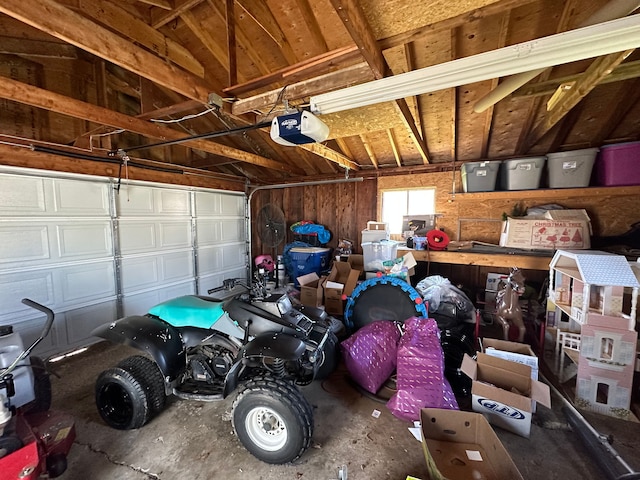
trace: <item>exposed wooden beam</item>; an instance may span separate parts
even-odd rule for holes
[[[265,2],[257,2],[253,0],[236,0],[236,2],[259,27],[271,38],[281,51],[288,63],[293,64],[297,63],[297,58],[295,53],[275,18]]]
[[[289,83],[299,81],[317,74],[341,62],[350,60],[359,56],[359,49],[354,45],[341,48],[292,65],[252,80],[225,88],[222,92],[236,96],[261,88],[277,82],[284,82]]]
[[[405,99],[400,99],[393,102],[394,106],[399,112],[400,117],[403,122],[405,127],[407,130],[412,141],[417,148],[418,152],[422,158],[424,164],[428,164],[430,162],[427,145],[423,139],[419,130],[416,125],[411,112]]]
[[[291,84],[287,86],[282,94],[282,88],[236,101],[232,105],[232,114],[239,115],[250,112],[266,109],[271,109],[279,101],[300,99],[328,91],[372,80],[373,76],[371,70],[365,62],[307,80]]]
[[[151,26],[156,29],[158,29],[163,26],[176,19],[191,9],[203,2],[205,0],[174,0],[174,5],[171,10],[163,12],[155,10],[151,12]]]
[[[550,111],[540,119],[531,132],[525,145],[527,150],[531,148],[538,141],[592,90],[599,84],[600,80],[610,74],[611,71],[634,51],[629,49],[628,51],[620,52],[597,58],[577,81],[574,87],[556,104],[554,109]]]
[[[381,50],[378,46],[368,23],[357,0],[330,0],[351,37],[355,42],[365,60],[371,68],[376,79],[382,78],[387,75],[388,67],[383,56]]]
[[[359,165],[354,162],[344,155],[320,143],[312,143],[301,145],[299,147],[316,155],[318,155],[344,168],[356,171],[360,169]]]
[[[78,9],[90,17],[153,51],[159,56],[170,61],[201,78],[204,78],[204,66],[183,46],[159,32],[140,19],[136,18],[119,6],[104,0],[78,0]]]
[[[19,38],[0,36],[0,54],[11,54],[26,57],[37,57],[76,60],[78,58],[76,48],[67,44],[57,42],[34,40]]]
[[[335,139],[335,140],[342,152],[347,158],[352,159],[353,159],[353,155],[350,149],[346,143],[345,139],[341,138],[340,138]]]
[[[152,138],[164,140],[179,140],[189,136],[176,130],[155,124],[55,93],[4,77],[0,77],[0,98],[4,98],[73,117],[79,118],[118,129],[123,129]],[[227,157],[259,166],[289,173],[301,173],[298,168],[207,140],[191,140],[183,142],[184,146]]]
[[[157,7],[166,10],[172,10],[173,7],[171,3],[167,0],[137,0],[138,2]]]
[[[226,0],[226,13],[227,35],[227,40],[229,63],[229,85],[233,85],[237,83],[238,74],[237,73],[236,38],[235,28],[236,24],[235,17],[235,4],[234,0]]]
[[[389,130],[388,128],[387,133],[389,140],[397,166],[401,168],[402,164],[401,158],[397,144],[397,143],[394,137],[393,132],[390,128]]]
[[[366,151],[371,162],[375,169],[379,169],[379,165],[377,157],[373,148],[370,144],[369,141],[365,135],[360,135],[360,138]]]
[[[561,84],[572,82],[580,78],[583,73],[561,77],[526,85],[513,92],[512,97],[531,97],[552,95]],[[640,60],[636,61],[623,63],[614,68],[610,74],[603,78],[600,84],[606,84],[640,77]]]
[[[371,29],[357,0],[331,0],[343,23],[373,72],[375,79],[381,79],[392,72],[384,58]],[[405,99],[395,100],[395,106],[413,142],[420,154],[425,164],[430,162],[427,148]]]
[[[221,47],[218,43],[205,28],[203,28],[198,19],[192,12],[184,12],[180,17],[182,21],[186,24],[189,29],[202,43],[205,47],[214,57],[223,68],[228,71],[229,59],[227,50]]]
[[[488,153],[490,137],[492,131],[493,117],[495,105],[492,105],[483,112],[485,116],[482,136],[481,153],[481,158],[488,158]],[[510,11],[506,11],[502,16],[500,24],[498,36],[495,48],[498,49],[503,47],[506,45],[507,37],[509,30],[509,25],[511,16]],[[498,78],[491,80],[491,85],[490,90],[493,91],[498,86],[499,80]]]
[[[51,0],[3,0],[0,4],[0,11],[14,18],[111,62],[151,80],[192,99],[207,103],[208,95],[213,90],[202,79],[168,64],[163,60],[120,37],[71,10],[62,6]]]

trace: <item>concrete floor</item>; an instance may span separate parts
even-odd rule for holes
[[[59,478],[66,480],[218,479],[233,480],[337,480],[340,467],[346,465],[349,480],[405,479],[408,474],[426,480],[427,474],[421,445],[408,431],[409,424],[393,417],[382,402],[363,395],[352,387],[342,366],[327,379],[302,388],[314,409],[315,429],[311,448],[293,465],[273,466],[260,462],[245,450],[234,435],[230,420],[231,399],[216,403],[170,399],[165,410],[140,430],[120,431],[109,428],[102,422],[95,407],[93,393],[95,379],[102,370],[115,365],[119,359],[136,352],[125,347],[99,343],[83,353],[52,364],[52,384],[54,392],[54,408],[73,414],[76,420],[77,438],[70,453],[68,470]],[[538,406],[529,440],[496,428],[497,433],[525,479],[599,480],[606,478],[593,460],[594,456],[570,429],[561,410],[562,402],[554,396],[552,409]],[[636,453],[640,442],[640,424],[596,416],[589,416],[598,432],[615,437],[614,449],[634,468],[640,469]],[[381,412],[378,418],[373,417],[374,410]]]

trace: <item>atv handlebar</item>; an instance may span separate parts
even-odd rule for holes
[[[213,288],[206,291],[210,295],[217,292],[224,291],[228,291],[239,285],[249,289],[245,282],[240,279],[236,278],[224,279],[222,286]]]

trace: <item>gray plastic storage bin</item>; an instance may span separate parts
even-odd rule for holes
[[[464,192],[479,192],[494,191],[496,186],[496,182],[501,161],[487,161],[485,162],[470,162],[462,164],[461,171],[462,183]]]
[[[543,169],[546,159],[545,155],[544,156],[533,157],[512,159],[503,161],[500,167],[500,188],[504,190],[526,190],[539,188]]]
[[[571,151],[547,154],[547,161],[549,176],[549,188],[577,188],[589,186],[592,171],[594,164],[595,158],[599,150],[598,148],[590,148]]]

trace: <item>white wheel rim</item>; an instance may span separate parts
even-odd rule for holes
[[[271,409],[264,407],[256,407],[249,412],[245,419],[245,425],[247,433],[253,443],[262,449],[268,451],[279,451],[285,444],[288,437],[286,426],[281,416]]]

